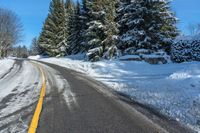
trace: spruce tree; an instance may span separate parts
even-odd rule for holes
[[[77,39],[75,34],[77,33],[76,29],[77,25],[76,16],[76,9],[74,4],[72,0],[67,0],[66,3],[65,8],[66,6],[66,10],[68,22],[68,38],[69,48],[68,53],[70,54],[74,53],[74,49],[76,48],[76,39]]]
[[[116,46],[116,45],[118,38],[118,32],[119,32],[118,30],[116,20],[115,22],[116,16],[116,8],[117,0],[111,0],[113,1],[108,0],[104,0],[104,4],[106,5],[105,9],[106,15],[106,20],[105,22],[107,31],[106,32],[106,37],[104,41],[103,41],[105,44],[105,50],[104,50],[105,52],[103,56],[104,58],[109,59],[117,56],[118,54],[118,50]]]
[[[115,34],[117,33],[116,24],[114,21],[115,17],[115,4],[116,4],[114,0],[113,1],[105,0],[94,0],[90,1],[87,1],[86,5],[87,5],[89,20],[88,24],[87,22],[88,28],[86,31],[87,43],[88,54],[89,60],[96,61],[101,59],[102,57],[107,58],[112,58],[113,56],[117,51],[115,44]]]
[[[129,29],[128,25],[126,24],[129,18],[127,18],[127,15],[128,13],[126,9],[129,4],[130,4],[131,0],[118,0],[116,8],[117,8],[116,11],[117,14],[116,21],[118,25],[117,24],[119,31],[119,37],[120,37],[126,33]],[[121,42],[123,41],[121,39],[120,41],[117,46],[118,46],[119,49],[123,51],[125,50],[127,46],[126,47],[125,43]]]
[[[75,20],[71,20],[73,27],[70,28],[72,28],[71,30],[71,34],[69,38],[70,42],[70,49],[69,49],[71,54],[76,54],[80,52],[83,52],[83,48],[82,47],[81,42],[83,38],[82,37],[82,25],[84,25],[83,18],[82,20],[81,13],[80,4],[81,3],[77,2],[75,10],[75,13],[73,19]]]
[[[43,53],[41,54],[52,56],[54,56],[52,52],[52,44],[54,43],[53,40],[54,39],[51,39],[53,35],[53,33],[54,32],[50,31],[50,26],[49,28],[48,24],[50,20],[50,19],[49,15],[48,15],[45,21],[43,26],[42,31],[40,34],[38,41],[40,47],[44,49]]]
[[[119,23],[121,25],[121,29],[125,28],[125,30],[122,30],[120,38],[122,43],[121,42],[120,48],[124,51],[130,51],[127,53],[131,54],[138,50],[139,49],[146,49],[152,52],[158,51],[162,49],[169,53],[172,40],[179,34],[175,25],[177,21],[173,14],[170,10],[169,1],[167,0],[136,0],[132,1],[128,1],[128,5],[125,1],[124,7],[119,10],[119,12],[125,13],[123,14],[125,15],[118,19],[120,20]]]
[[[65,5],[64,7],[64,1],[62,0],[52,0],[50,4],[50,7],[48,16],[44,24],[41,34],[39,38],[39,44],[45,49],[47,54],[50,56],[63,56],[67,54],[66,51],[68,47],[67,40],[67,32],[66,28],[67,28]]]
[[[88,51],[87,42],[87,35],[86,35],[88,27],[90,26],[88,25],[87,25],[90,19],[89,16],[89,11],[88,6],[89,0],[82,0],[82,4],[80,8],[81,12],[80,11],[79,24],[81,26],[81,30],[80,33],[81,31],[80,42],[81,40],[80,47],[80,52],[82,52],[86,53]]]

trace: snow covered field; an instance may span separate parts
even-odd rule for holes
[[[162,65],[151,65],[144,62],[126,61],[102,61],[93,63],[84,61],[82,60],[82,56],[72,56],[65,58],[50,58],[30,57],[30,58],[39,60],[59,65],[68,68],[81,72],[85,73],[90,76],[104,83],[109,86],[115,90],[126,94],[130,96],[141,103],[152,106],[158,110],[162,113],[171,117],[187,125],[200,132],[200,62],[191,62],[179,64],[171,64],[173,63]]]

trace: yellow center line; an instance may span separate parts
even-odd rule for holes
[[[39,99],[34,113],[31,123],[28,130],[28,133],[35,133],[38,126],[38,124],[40,116],[42,110],[43,102],[45,96],[46,86],[46,82],[43,70],[40,66],[35,63],[33,64],[36,64],[38,66],[42,76],[42,86]]]

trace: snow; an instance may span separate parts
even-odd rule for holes
[[[89,62],[82,60],[75,60],[72,56],[69,58],[42,58],[38,60],[42,61],[47,62],[55,64],[71,69],[81,72],[86,74],[97,80],[102,82],[110,87],[114,90],[128,95],[132,97],[132,99],[137,101],[143,104],[153,107],[162,113],[187,125],[200,132],[200,62],[191,62],[176,64],[171,63],[163,65],[151,65],[147,63],[143,62],[131,61],[121,61],[117,60],[109,61]]]
[[[129,58],[133,59],[137,59],[141,57],[138,55],[124,55],[126,56],[122,56],[118,59],[124,60],[127,59],[131,59]]]
[[[8,72],[13,65],[14,64],[14,60],[10,59],[3,59],[1,60],[0,58],[0,78]]]
[[[30,120],[27,120],[29,119],[23,121],[22,118],[25,114],[33,111],[35,107],[31,105],[35,103],[36,103],[38,99],[40,92],[41,85],[40,74],[39,70],[31,63],[27,61],[23,61],[21,65],[21,67],[19,64],[15,64],[11,70],[4,78],[0,79],[0,127],[4,127],[7,123],[12,123],[13,121],[17,121],[19,122],[13,124],[8,127],[4,128],[0,132],[4,132],[4,130],[7,132],[24,132],[27,130]],[[3,65],[8,67],[7,62],[8,61],[4,61]],[[15,62],[13,61],[15,60],[11,61],[9,62]],[[11,64],[10,66],[9,70],[11,68]]]
[[[41,58],[41,56],[39,55],[35,55],[37,56],[29,56],[28,59],[36,60]]]
[[[168,77],[170,78],[168,79],[174,79],[175,80],[182,79],[186,79],[191,77],[191,75],[186,72],[176,72],[178,73],[174,73]]]

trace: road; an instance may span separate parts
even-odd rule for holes
[[[55,65],[46,63],[29,61],[17,60],[16,63],[19,69],[26,66],[21,65],[25,62],[33,65],[31,69],[38,69],[38,66],[43,69],[46,80],[46,95],[44,99],[42,112],[41,113],[37,130],[37,133],[154,133],[175,132],[179,133],[186,132],[193,132],[188,129],[176,123],[168,121],[162,120],[162,118],[152,115],[157,118],[157,123],[144,114],[136,110],[134,106],[128,102],[121,100],[120,96],[105,86],[89,77],[86,75]],[[13,132],[22,131],[23,127],[27,130],[34,112],[37,102],[38,101],[34,98],[39,96],[39,90],[33,92],[29,91],[32,95],[36,95],[35,97],[31,96],[32,102],[28,103],[22,108],[12,113],[0,118],[0,132]],[[20,118],[26,126],[19,126],[19,117],[5,124],[5,119],[11,118],[14,116],[18,116],[20,113]],[[41,84],[38,80],[40,79],[36,77],[33,81],[35,82],[36,88],[40,88]],[[13,124],[17,125],[17,128],[11,128]],[[26,75],[27,79],[33,75]],[[11,100],[4,101],[4,105]],[[11,70],[10,73],[16,74]],[[34,70],[35,72],[39,72],[39,70]],[[1,108],[7,108],[4,106],[0,107]],[[13,94],[12,97],[15,95],[17,94]]]

